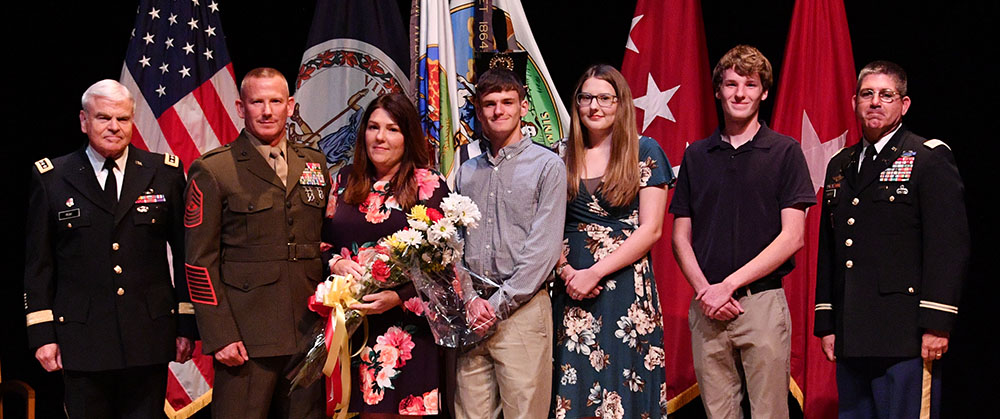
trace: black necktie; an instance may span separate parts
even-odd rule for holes
[[[870,145],[865,148],[863,158],[861,162],[861,167],[859,175],[860,179],[866,179],[875,170],[874,165],[878,152],[873,145]]]
[[[109,203],[113,206],[117,205],[118,200],[117,191],[117,181],[113,170],[117,167],[113,158],[106,158],[103,168],[109,172],[104,186],[104,191]]]

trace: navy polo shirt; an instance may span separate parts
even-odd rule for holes
[[[756,256],[779,235],[781,228],[780,210],[797,205],[811,206],[816,203],[816,192],[813,188],[807,164],[799,143],[793,138],[776,133],[761,122],[761,127],[752,140],[736,149],[722,139],[718,129],[709,137],[691,144],[685,151],[669,211],[677,217],[690,217],[692,225],[692,245],[698,263],[710,284],[719,283]],[[794,268],[792,257],[765,278],[775,277],[781,278]]]

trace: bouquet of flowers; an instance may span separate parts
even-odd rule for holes
[[[449,347],[456,347],[474,344],[488,335],[489,331],[476,333],[468,328],[465,315],[465,304],[475,293],[472,283],[473,276],[487,285],[498,286],[488,279],[474,274],[463,267],[461,263],[464,245],[459,228],[473,229],[477,227],[481,215],[478,208],[470,198],[456,193],[451,193],[441,201],[441,211],[419,205],[413,207],[407,215],[408,228],[399,231],[380,242],[390,249],[389,257],[394,268],[406,272],[413,282],[425,305],[423,312],[438,345]]]
[[[308,302],[309,308],[327,320],[316,325],[310,337],[304,357],[290,373],[292,388],[309,386],[323,374],[330,376],[339,368],[340,381],[331,380],[331,394],[328,398],[333,402],[346,401],[346,396],[340,393],[349,387],[349,338],[364,322],[364,312],[348,308],[353,304],[361,302],[363,296],[400,285],[409,280],[405,272],[390,263],[390,249],[381,243],[372,246],[359,248],[355,255],[345,255],[362,266],[364,274],[359,279],[351,275],[332,275],[325,281],[319,284]]]

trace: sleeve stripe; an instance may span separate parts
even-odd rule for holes
[[[187,277],[189,291],[190,297],[192,302],[210,305],[218,305],[216,295],[207,269],[203,267],[195,266],[189,264],[185,264],[185,270]]]
[[[181,314],[195,314],[193,303],[181,302],[179,303],[178,304],[178,313]]]
[[[826,310],[833,310],[833,307],[831,303],[819,303],[815,305],[815,311]]]
[[[184,224],[185,227],[190,228],[197,227],[202,223],[203,213],[203,196],[194,179],[191,179],[188,191],[187,201],[185,205]]]
[[[26,315],[26,326],[29,327],[38,324],[46,322],[52,322],[54,319],[53,311],[49,309],[32,312]]]
[[[929,301],[924,300],[920,300],[919,307],[922,308],[931,309],[935,310],[942,311],[954,314],[958,314],[958,307],[950,305]]]

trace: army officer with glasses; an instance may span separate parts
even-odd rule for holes
[[[891,418],[938,417],[940,394],[940,361],[947,352],[950,332],[957,316],[960,290],[969,264],[969,234],[962,181],[949,145],[937,139],[928,140],[908,131],[901,121],[912,103],[907,94],[907,77],[903,69],[892,62],[876,61],[861,69],[853,104],[864,135],[862,141],[835,154],[828,165],[823,196],[818,258],[814,335],[822,338],[823,350],[829,361],[836,361],[840,418],[886,417]]]

